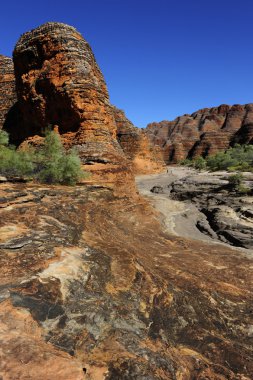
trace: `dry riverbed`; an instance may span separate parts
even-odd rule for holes
[[[226,189],[227,179],[228,173],[222,172],[211,173],[207,172],[199,172],[191,168],[184,167],[170,166],[166,172],[152,175],[141,175],[136,177],[136,182],[139,192],[150,200],[152,204],[160,213],[161,219],[168,233],[186,238],[214,243],[228,244],[247,251],[253,253],[253,197],[247,196],[238,197],[230,194]],[[251,184],[253,179],[251,174],[246,174],[247,184]]]

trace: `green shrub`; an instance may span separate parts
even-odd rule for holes
[[[0,130],[0,146],[7,146],[9,142],[9,137],[7,132],[2,130]]]
[[[241,173],[237,173],[235,174],[230,176],[229,179],[228,179],[231,190],[235,190],[239,193],[244,194],[248,194],[251,192],[251,188],[247,187],[243,184],[243,176]]]
[[[197,170],[201,170],[205,169],[207,164],[206,165],[206,160],[202,157],[200,156],[193,160],[193,164],[194,168],[199,169]]]
[[[60,183],[60,184],[75,185],[79,180],[87,175],[82,171],[80,158],[75,150],[71,150],[70,152],[66,152],[60,139],[59,135],[52,131],[46,133],[43,147],[41,149],[33,150],[17,150],[13,147],[8,146],[8,135],[5,131],[0,131],[0,173],[8,178],[13,177],[22,177],[29,176],[43,183],[55,184]]]
[[[188,166],[190,167],[194,167],[196,169],[201,170],[206,168],[206,160],[202,157],[201,156],[192,160],[187,158],[181,161],[180,160],[180,165]]]
[[[207,157],[207,167],[211,170],[215,171],[216,170],[242,171],[253,171],[253,145],[240,145],[236,144],[233,148],[229,148],[226,152],[220,152],[213,156]]]
[[[14,147],[8,146],[8,140],[9,140],[7,132],[1,130],[0,133],[0,174],[9,177],[14,177],[18,176],[20,177],[32,175],[34,169],[33,158],[33,154],[31,150],[23,151],[17,151]]]
[[[192,166],[192,160],[186,158],[186,159],[181,160],[179,163],[180,165],[185,166]]]
[[[82,171],[81,166],[81,162],[79,157],[77,153],[73,148],[67,155],[63,156],[63,158],[61,162],[62,168],[62,182],[69,185],[74,185],[76,182],[82,178],[87,177],[87,172],[86,174]]]
[[[238,190],[239,186],[241,186],[242,185],[243,177],[241,173],[237,173],[233,175],[230,175],[230,177],[228,179],[229,184],[232,190]]]
[[[242,194],[250,194],[252,190],[250,190],[252,189],[242,184],[241,184],[237,187],[237,191]]]
[[[67,153],[63,147],[62,143],[58,134],[53,131],[46,133],[43,149],[39,153],[37,163],[38,171],[37,177],[39,181],[52,184],[60,183],[61,184],[74,185],[85,175],[81,168],[81,162],[79,157],[76,151],[72,150]]]

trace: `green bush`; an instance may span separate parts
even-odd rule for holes
[[[185,159],[180,162],[181,165],[191,166],[201,170],[206,168],[212,171],[222,170],[235,171],[253,171],[253,145],[240,145],[236,144],[233,148],[229,148],[226,152],[219,152],[212,156],[210,156],[205,159],[203,157],[199,157],[193,160]]]
[[[179,163],[180,165],[185,166],[192,166],[192,160],[186,158],[186,159],[181,160]]]
[[[248,187],[242,184],[241,184],[237,187],[237,191],[241,194],[245,194],[246,195],[251,193],[252,192],[251,188]]]
[[[0,146],[7,146],[9,142],[9,137],[7,132],[2,130],[0,130]]]
[[[54,132],[47,132],[45,138],[44,145],[40,153],[37,164],[39,168],[38,172],[37,177],[40,182],[51,183],[58,183],[70,185],[73,185],[84,176],[84,174],[81,168],[81,162],[79,157],[76,151],[72,150],[67,153],[63,147],[59,135]]]
[[[236,144],[233,148],[229,148],[226,152],[220,152],[213,156],[207,157],[207,167],[211,170],[215,171],[216,170],[242,171],[253,171],[253,145],[240,145]]]
[[[193,167],[199,170],[201,170],[205,169],[207,164],[205,159],[204,158],[200,156],[201,157],[197,157],[194,161],[193,159]]]
[[[71,150],[70,152],[66,152],[61,142],[59,135],[52,131],[46,133],[43,148],[36,150],[16,150],[12,147],[8,146],[8,135],[5,131],[0,131],[0,174],[4,175],[7,177],[18,177],[30,176],[41,183],[74,185],[82,178],[87,175],[82,171],[80,158],[75,150]]]
[[[8,146],[8,134],[4,131],[0,130],[0,174],[7,177],[26,176],[32,175],[34,169],[33,156],[33,152],[29,150],[25,151],[17,151],[14,147]]]
[[[190,167],[194,167],[195,169],[202,170],[206,168],[206,160],[202,157],[201,156],[192,160],[187,158],[181,161],[180,160],[180,165],[188,166]]]
[[[233,190],[238,190],[239,186],[241,186],[242,185],[243,177],[241,173],[237,173],[233,175],[230,175],[229,179],[228,177],[228,181],[230,186]]]

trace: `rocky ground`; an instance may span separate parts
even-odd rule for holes
[[[0,263],[1,267],[0,294],[0,377],[5,380],[79,380],[144,380],[250,380],[253,376],[253,361],[252,342],[253,334],[252,301],[253,290],[252,259],[241,252],[219,244],[209,244],[168,234],[161,225],[157,212],[142,198],[114,194],[112,189],[105,186],[93,184],[73,187],[18,184],[0,184],[1,211],[0,228]]]
[[[220,241],[238,247],[246,248],[253,252],[253,197],[240,194],[235,191],[231,191],[228,185],[228,178],[231,174],[224,172],[217,172],[213,173],[203,172],[198,172],[193,169],[173,166],[169,168],[167,172],[162,174],[150,176],[141,176],[137,177],[137,184],[140,192],[152,199],[153,204],[162,214],[164,222],[168,231],[176,235],[204,241]],[[244,173],[244,185],[248,187],[253,187],[253,175],[249,173]]]
[[[14,50],[15,79],[11,60],[0,57],[4,66],[0,80],[0,122],[10,134],[11,142],[21,143],[20,149],[30,144],[36,146],[43,143],[42,133],[50,124],[61,137],[66,148],[77,147],[85,169],[92,174],[81,185],[72,187],[39,185],[34,183],[0,183],[0,379],[9,380],[251,380],[253,376],[253,312],[252,307],[253,285],[253,263],[250,255],[222,243],[215,244],[211,236],[229,238],[212,226],[203,210],[207,201],[201,197],[206,190],[205,183],[191,184],[192,203],[182,202],[190,186],[184,172],[179,176],[173,172],[154,177],[146,177],[138,183],[141,192],[150,194],[150,188],[157,184],[152,201],[163,214],[164,225],[160,215],[144,197],[137,195],[131,165],[136,172],[163,169],[159,151],[125,119],[124,114],[110,105],[108,92],[101,72],[89,45],[74,28],[60,23],[47,23],[21,36]],[[235,239],[242,241],[235,229],[247,231],[251,215],[249,206],[244,204],[243,216],[231,230]],[[243,246],[249,246],[250,240],[244,233]],[[15,114],[20,123],[14,124]],[[154,179],[159,182],[151,186]]]

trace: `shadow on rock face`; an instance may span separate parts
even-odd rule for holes
[[[21,112],[21,128],[24,132],[24,136],[42,135],[46,128],[50,125],[58,127],[58,131],[64,137],[67,147],[77,146],[81,155],[85,156],[89,155],[114,156],[114,160],[122,158],[123,153],[116,139],[116,125],[105,82],[91,49],[89,45],[78,32],[75,28],[61,23],[47,23],[37,28],[24,34],[17,43],[13,55],[15,71],[17,94]]]

